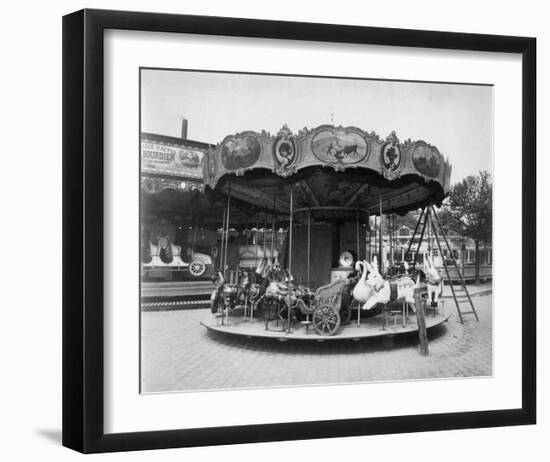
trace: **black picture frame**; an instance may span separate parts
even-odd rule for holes
[[[99,10],[82,10],[63,17],[63,366],[63,445],[85,453],[336,437],[534,424],[536,420],[536,38],[533,38],[275,21]],[[351,419],[332,421],[294,422],[226,427],[110,434],[104,433],[103,350],[103,274],[104,193],[103,188],[103,34],[106,29],[183,33],[391,46],[515,53],[522,56],[522,233],[522,407],[515,409]],[[72,257],[76,251],[82,254],[82,263],[76,263]]]

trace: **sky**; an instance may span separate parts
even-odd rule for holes
[[[294,133],[305,127],[310,128],[329,123],[346,126],[355,126],[368,132],[375,131],[383,140],[394,130],[401,142],[409,138],[413,140],[423,140],[437,147],[453,166],[451,184],[485,169],[492,173],[493,111],[493,88],[489,86],[454,84],[385,81],[375,80],[236,74],[190,71],[142,69],[142,131],[171,136],[180,137],[182,117],[188,119],[188,139],[216,144],[222,141],[225,136],[248,130],[276,133],[286,123]]]

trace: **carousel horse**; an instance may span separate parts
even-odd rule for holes
[[[215,285],[215,289],[211,292],[211,313],[215,314],[222,310],[222,303],[223,299],[222,292],[225,280],[222,273],[219,270],[216,275],[212,279]]]
[[[366,284],[371,290],[368,298],[361,308],[364,310],[369,310],[379,303],[384,304],[391,302],[404,302],[413,307],[415,303],[414,296],[414,291],[419,285],[419,274],[417,277],[416,285],[409,275],[403,275],[387,280],[379,273],[375,257],[371,266],[368,262],[364,262],[369,273]]]
[[[280,301],[284,301],[289,293],[289,279],[286,271],[273,268],[272,269],[268,277],[269,283],[266,289],[265,298]]]
[[[269,275],[271,270],[267,261],[268,260],[262,259],[254,271],[241,271],[238,286],[238,299],[240,302],[244,302],[245,312],[246,317],[250,307],[250,317],[253,317],[253,313],[257,310],[259,304],[263,299],[267,288],[269,284]]]
[[[277,268],[280,268],[279,256],[279,252],[276,248],[273,253],[273,266]]]
[[[441,296],[443,288],[443,282],[441,276],[438,271],[433,262],[431,254],[424,254],[424,270],[426,278],[428,297],[428,299],[432,306],[433,307],[437,306],[439,297]]]
[[[252,283],[249,273],[246,271],[239,272],[237,284],[227,283],[221,272],[218,272],[214,282],[216,286],[211,295],[211,309],[212,313],[217,313],[223,310],[231,311],[233,308],[244,307],[245,311],[248,309],[248,303],[251,302],[253,310],[255,306],[254,302],[258,296],[260,291],[260,284],[256,283]]]
[[[267,261],[265,259],[261,259],[257,266],[255,271],[256,275],[263,279],[265,278],[265,273],[267,265]]]

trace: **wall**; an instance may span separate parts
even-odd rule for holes
[[[345,251],[350,251],[355,254],[357,250],[356,233],[356,223],[346,223],[339,226],[339,233],[335,229],[336,225],[322,224],[311,224],[311,240],[312,244],[310,258],[310,287],[315,288],[330,282],[330,270],[339,266],[338,261],[340,254]],[[307,281],[307,225],[294,227],[293,240],[292,272],[298,283]],[[363,228],[360,232],[360,244],[359,249],[361,256],[365,256],[365,231]],[[338,238],[338,243],[332,241]],[[323,248],[322,252],[315,251]]]
[[[310,287],[316,288],[321,285],[326,284],[330,281],[330,270],[332,267],[333,254],[332,249],[332,233],[333,227],[325,224],[311,225],[311,242],[314,242],[310,256]],[[293,244],[292,273],[297,282],[307,284],[307,225],[294,228],[293,236]],[[316,249],[324,249],[323,252],[316,251]]]
[[[0,191],[3,225],[1,231],[2,242],[13,243],[14,235],[29,248],[44,242],[47,250],[39,253],[43,260],[31,272],[19,246],[6,245],[2,252],[2,333],[0,337],[2,356],[2,379],[0,383],[1,430],[3,435],[2,453],[4,460],[48,460],[65,461],[82,460],[81,456],[59,446],[61,418],[61,283],[61,15],[83,7],[136,10],[310,21],[531,36],[538,36],[539,102],[539,175],[549,170],[547,133],[550,105],[548,90],[550,60],[548,14],[545,3],[529,0],[508,3],[465,0],[458,2],[416,1],[298,2],[290,0],[271,2],[204,0],[200,2],[123,0],[60,0],[56,2],[7,2],[3,8],[3,25],[0,30],[2,47],[1,126],[7,130],[3,140],[3,175]],[[544,460],[548,451],[547,437],[550,433],[548,387],[550,337],[541,331],[550,321],[541,295],[539,305],[539,422],[537,426],[336,439],[328,440],[231,446],[96,456],[93,461],[165,460],[282,461],[302,460],[329,461],[345,459],[364,460],[438,461],[491,460],[497,461]],[[550,182],[539,181],[539,236],[548,235],[548,215],[543,213],[543,205],[550,192]],[[539,287],[544,287],[549,275],[542,263],[549,260],[548,244],[539,238]]]

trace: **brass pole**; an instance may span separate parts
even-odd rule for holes
[[[275,213],[276,201],[276,197],[275,195],[273,205],[272,220],[272,224],[271,243],[271,257],[272,265],[274,262],[274,249],[275,223]]]
[[[380,274],[383,274],[383,262],[382,258],[383,252],[383,245],[382,241],[383,237],[382,232],[382,226],[383,222],[382,215],[382,203],[381,194],[380,192],[379,199],[379,211],[380,215],[379,226],[379,266],[378,271],[379,269]]]
[[[290,189],[290,207],[289,234],[289,262],[288,269],[289,273],[288,288],[288,295],[287,310],[288,314],[287,325],[287,334],[291,333],[290,329],[291,317],[291,311],[290,307],[291,299],[291,289],[292,267],[292,241],[293,211],[293,189],[291,184]]]
[[[263,229],[262,233],[262,237],[263,243],[262,241],[263,254],[263,258],[267,264],[267,258],[265,249],[266,249],[265,241],[266,243],[265,237],[267,229],[267,211],[264,215],[264,221],[262,229]]]
[[[258,244],[259,224],[259,211],[256,217],[256,231],[254,234],[253,238],[253,242],[255,249],[255,260],[254,262],[256,270],[257,270],[259,266],[258,259],[258,248],[259,242]]]
[[[308,288],[310,285],[310,267],[311,235],[311,211],[308,211],[308,218],[307,239],[307,282]]]
[[[224,266],[223,271],[224,279],[225,281],[227,262],[227,258],[228,238],[229,228],[230,210],[231,188],[231,183],[229,183],[228,191],[227,206],[226,230],[225,233]]]
[[[219,258],[220,262],[220,268],[223,274],[225,275],[224,268],[225,264],[224,266],[225,238],[226,217],[227,209],[227,198],[224,204],[224,206],[222,220],[222,224],[221,245]]]
[[[356,216],[356,261],[360,261],[360,236],[359,217],[359,212],[357,209]]]
[[[369,218],[369,222],[368,239],[369,244],[368,257],[368,261],[371,262],[372,260],[372,232],[370,228],[370,220]]]

